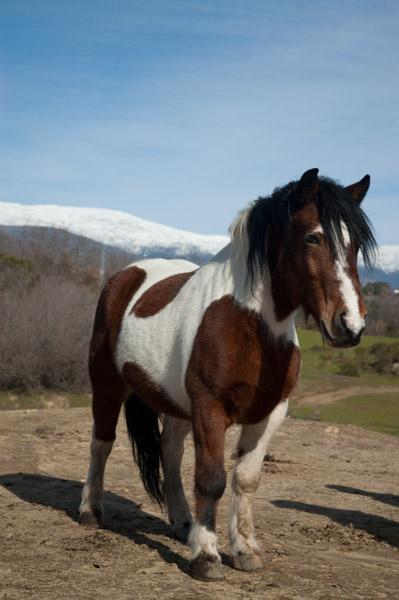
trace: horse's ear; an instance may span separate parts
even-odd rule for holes
[[[345,188],[356,202],[360,205],[366,194],[369,188],[370,184],[370,176],[366,175],[362,180]]]
[[[299,182],[298,187],[298,196],[297,194],[298,203],[304,205],[314,201],[319,188],[318,174],[319,170],[315,168],[305,172],[302,176]]]

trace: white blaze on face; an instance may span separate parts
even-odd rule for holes
[[[349,246],[351,242],[348,230],[344,222],[341,227],[344,244],[344,248],[338,251],[338,257],[335,263],[336,273],[340,286],[340,290],[346,310],[345,320],[348,327],[355,335],[363,329],[364,325],[364,318],[361,316],[359,308],[359,298],[352,281],[347,272],[348,265],[347,252]]]

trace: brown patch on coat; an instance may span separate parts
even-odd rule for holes
[[[122,372],[125,379],[134,394],[135,394],[152,409],[157,412],[173,417],[188,420],[191,418],[182,408],[175,404],[165,391],[159,385],[155,384],[145,370],[133,362],[126,362],[123,367]]]
[[[89,371],[93,392],[93,413],[96,437],[101,440],[111,440],[115,438],[115,431],[121,406],[125,397],[127,389],[122,377],[117,370],[114,361],[114,355],[122,319],[130,300],[145,280],[146,275],[145,271],[137,267],[129,267],[115,274],[104,287],[97,306],[89,355]]]
[[[146,318],[156,314],[174,299],[187,281],[196,271],[190,271],[192,272],[179,273],[168,277],[156,283],[144,292],[134,305],[131,311],[137,317]]]
[[[206,311],[196,336],[186,374],[186,387],[192,402],[193,423],[196,428],[197,412],[209,415],[222,410],[225,416],[227,426],[233,423],[252,424],[263,420],[280,402],[289,396],[296,384],[300,367],[300,352],[298,347],[283,337],[275,338],[260,317],[239,307],[231,296],[226,296],[211,304]]]

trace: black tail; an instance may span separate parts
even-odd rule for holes
[[[159,418],[158,414],[141,401],[139,397],[133,394],[125,400],[125,413],[127,426],[132,445],[133,457],[139,468],[142,481],[148,494],[161,506],[164,502],[163,483],[161,479],[160,466],[160,439]]]

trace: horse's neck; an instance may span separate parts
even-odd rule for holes
[[[247,284],[247,268],[245,255],[241,254],[235,254],[231,252],[231,246],[230,244],[215,257],[211,263],[214,269],[214,273],[215,279],[219,280],[226,289],[226,294],[232,295],[238,304],[252,313],[254,312],[259,315],[266,324],[270,331],[277,337],[282,335],[287,337],[296,343],[297,339],[294,322],[295,311],[293,311],[282,320],[278,320],[276,316],[275,304],[273,299],[271,287],[270,278],[263,278],[257,277],[252,291]]]

